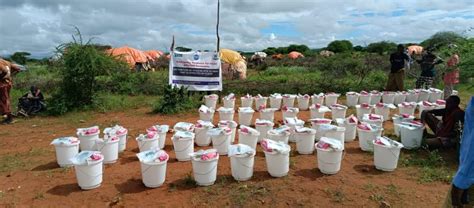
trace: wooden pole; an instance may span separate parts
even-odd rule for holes
[[[219,31],[219,27],[220,11],[220,0],[217,0],[217,21],[216,28],[217,44],[217,52],[221,51],[220,50],[220,42]]]

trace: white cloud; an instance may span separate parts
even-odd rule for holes
[[[446,0],[421,1],[365,0],[344,1],[340,0],[327,1],[319,0],[258,0],[228,0],[221,2],[221,22],[220,26],[221,46],[238,50],[259,50],[271,46],[275,47],[293,44],[306,44],[312,47],[325,47],[331,40],[342,39],[349,39],[355,44],[367,44],[374,41],[387,40],[398,42],[418,42],[439,31],[450,30],[460,32],[474,26],[472,16],[474,9],[471,0],[450,1]],[[169,46],[172,35],[176,36],[177,45],[187,46],[196,49],[215,49],[216,0],[164,0],[160,1],[152,0],[143,1],[125,0],[91,0],[73,1],[51,0],[0,0],[0,55],[10,54],[16,51],[29,51],[36,55],[50,54],[57,45],[71,40],[71,36],[74,32],[72,25],[79,27],[85,39],[93,37],[95,42],[117,46],[127,45],[142,49],[155,49],[166,50]],[[278,21],[290,24],[293,36],[287,35],[285,31],[271,30],[267,32],[262,31]],[[401,15],[391,16],[397,10]]]

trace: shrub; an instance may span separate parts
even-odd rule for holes
[[[367,52],[376,53],[381,54],[379,55],[386,54],[387,54],[396,50],[397,46],[397,44],[392,42],[386,41],[383,41],[379,42],[371,43],[366,47]]]
[[[422,46],[426,48],[427,47],[434,47],[438,48],[449,45],[450,44],[459,44],[463,43],[466,39],[460,35],[454,32],[448,31],[442,31],[444,32],[439,32],[433,35],[428,39],[422,42],[421,43]]]
[[[198,107],[198,102],[192,97],[187,94],[189,94],[187,89],[183,87],[172,87],[171,85],[167,85],[164,89],[163,95],[154,106],[152,111],[155,113],[170,114],[174,114],[183,112]]]
[[[328,50],[337,53],[352,51],[353,50],[353,46],[351,42],[347,40],[335,40],[328,44],[327,49]]]

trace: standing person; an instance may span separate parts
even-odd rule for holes
[[[443,62],[444,61],[433,53],[434,48],[429,48],[425,54],[423,55],[421,60],[417,60],[417,61],[420,65],[422,71],[416,82],[416,86],[417,90],[422,88],[427,89],[431,88],[435,75],[435,65],[439,64]]]
[[[397,47],[397,52],[391,54],[390,56],[391,70],[389,74],[388,81],[385,90],[388,91],[402,91],[404,90],[404,86],[405,68],[404,70],[405,65],[405,61],[409,62],[410,58],[405,52],[405,47],[401,44],[400,43]]]
[[[6,116],[6,117],[2,122],[2,124],[8,124],[13,123],[13,116],[11,112],[10,93],[11,88],[13,84],[12,80],[12,76],[17,73],[21,69],[16,65],[11,63],[5,60],[0,58],[0,113],[2,116]]]
[[[447,71],[444,75],[443,79],[444,83],[444,98],[447,99],[452,93],[454,89],[454,85],[459,83],[459,70],[458,65],[460,61],[459,54],[455,51],[451,56],[447,62],[446,67],[447,67]]]
[[[459,167],[453,179],[452,184],[451,193],[448,193],[447,199],[445,202],[444,207],[472,207],[473,204],[468,201],[471,199],[471,201],[474,194],[473,190],[469,190],[474,183],[474,96],[472,96],[470,101],[466,109],[465,118],[465,122],[462,139],[461,140]]]

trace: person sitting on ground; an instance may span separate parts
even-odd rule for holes
[[[39,88],[33,86],[30,88],[30,92],[29,92],[24,95],[19,99],[18,114],[20,114],[26,117],[36,114],[45,109],[44,97]]]
[[[435,75],[435,65],[442,63],[443,63],[443,60],[434,54],[434,48],[429,48],[425,54],[423,55],[421,60],[417,60],[417,61],[420,65],[422,71],[420,75],[416,81],[416,89],[423,89],[421,88],[427,89],[431,88]]]
[[[460,98],[455,95],[451,95],[446,101],[446,105],[445,109],[426,110],[422,112],[421,117],[421,121],[429,127],[435,134],[434,136],[429,134],[425,132],[427,136],[426,143],[430,149],[434,149],[443,147],[445,148],[454,147],[459,141],[459,134],[458,130],[462,125],[464,121],[464,112],[459,106],[460,102]],[[435,116],[442,116],[441,121]]]

